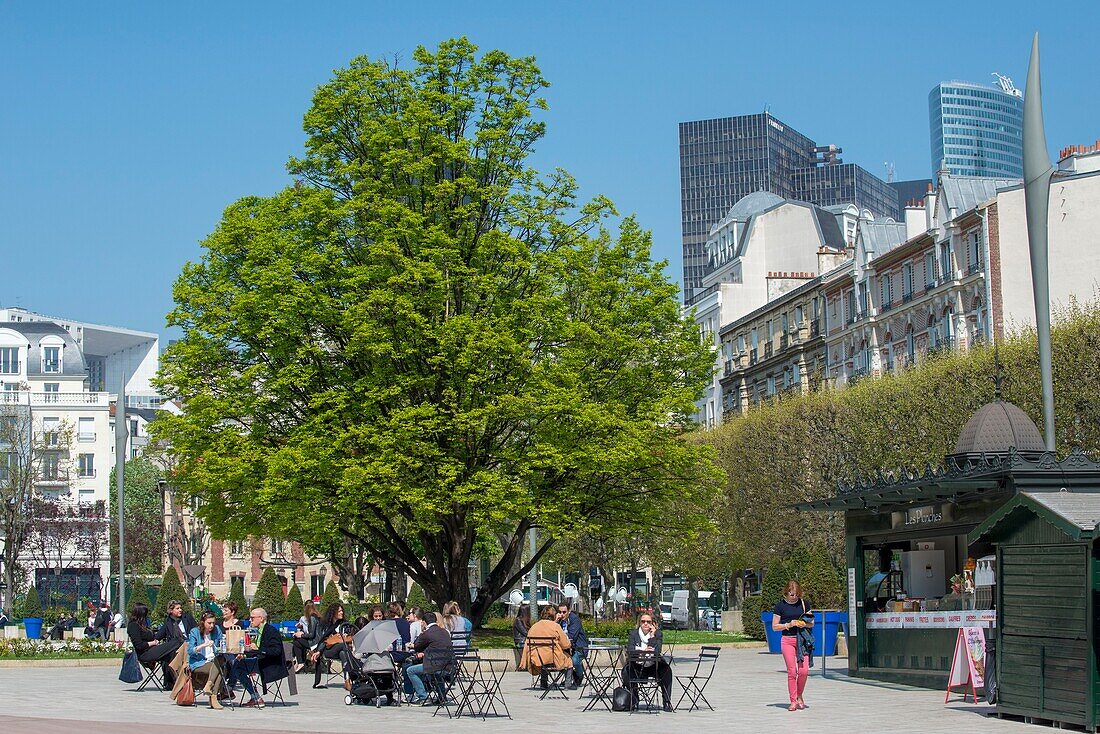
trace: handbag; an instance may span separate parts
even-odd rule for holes
[[[176,696],[175,703],[180,706],[192,706],[195,702],[195,695],[192,678],[189,674]]]
[[[631,710],[631,698],[630,691],[626,688],[621,686],[614,688],[612,696],[612,710],[620,712]]]
[[[119,680],[123,682],[132,684],[139,683],[143,680],[138,657],[134,650],[127,652],[122,661],[121,669],[119,675]]]
[[[337,633],[334,633],[327,636],[324,640],[324,644],[326,648],[331,648],[339,644],[343,644],[345,640],[341,634]]]

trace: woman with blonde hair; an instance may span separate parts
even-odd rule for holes
[[[791,580],[786,584],[783,597],[776,605],[773,611],[772,630],[782,632],[781,650],[787,672],[790,705],[787,710],[792,711],[806,708],[803,695],[809,673],[809,656],[799,654],[799,632],[803,629],[813,629],[813,617],[806,602],[802,597],[802,589],[797,581]]]
[[[472,625],[471,621],[463,616],[462,611],[457,602],[452,600],[446,603],[442,610],[442,614],[444,622],[443,626],[451,632],[468,632],[472,630]]]

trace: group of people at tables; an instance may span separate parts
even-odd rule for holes
[[[140,662],[147,666],[160,665],[166,688],[171,686],[174,699],[183,681],[178,672],[184,663],[198,680],[206,680],[201,692],[209,696],[211,708],[221,709],[220,697],[234,698],[237,683],[249,697],[241,706],[264,708],[264,703],[250,676],[257,673],[264,681],[275,681],[287,675],[282,635],[262,607],[250,610],[249,625],[258,631],[254,646],[238,650],[225,643],[227,632],[240,629],[237,604],[230,601],[223,606],[220,623],[213,612],[204,611],[197,622],[178,600],[168,602],[166,621],[154,632],[146,604],[134,604],[126,630]],[[401,670],[403,690],[409,703],[429,704],[429,687],[454,655],[465,653],[472,625],[455,602],[449,602],[439,614],[414,607],[407,610],[398,602],[372,608],[369,615],[349,621],[342,603],[330,604],[321,617],[313,601],[307,602],[292,637],[295,674],[312,665],[314,669],[314,688],[324,688],[321,679],[327,667],[325,661],[340,660],[355,632],[371,622],[393,619],[400,636],[389,653]],[[543,607],[540,620],[531,625],[529,608],[522,607],[513,625],[514,642],[521,653],[518,665],[538,677],[545,689],[548,671],[572,669],[568,687],[573,690],[583,684],[589,642],[579,615],[566,604]],[[631,631],[626,650],[654,653],[643,662],[628,662],[623,669],[623,684],[630,689],[636,706],[637,693],[630,682],[649,676],[659,680],[664,710],[671,710],[672,670],[661,654],[662,635],[651,612],[640,613],[637,628]],[[556,643],[548,648],[533,648],[529,642],[538,639],[552,639]],[[389,704],[395,703],[393,692],[385,695]]]
[[[568,688],[573,690],[583,683],[589,643],[579,615],[567,604],[544,607],[537,622],[530,624],[530,607],[521,607],[513,625],[513,636],[515,647],[520,653],[517,665],[540,677],[540,686],[546,689],[548,671],[573,668]],[[625,651],[647,654],[624,665],[622,675],[623,686],[630,690],[633,707],[637,707],[637,680],[648,677],[656,678],[661,689],[663,710],[671,711],[672,668],[662,654],[662,634],[652,613],[643,611],[638,617],[638,626],[631,631]],[[551,647],[531,646],[531,640],[555,640]]]

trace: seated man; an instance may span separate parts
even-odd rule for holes
[[[584,671],[584,661],[587,654],[588,640],[581,621],[578,614],[572,610],[570,605],[566,603],[558,604],[558,621],[570,641],[571,657],[574,669],[572,680],[568,688],[574,689],[582,684]]]
[[[90,626],[92,631],[90,636],[94,637],[98,637],[103,640],[109,639],[111,624],[113,616],[108,602],[102,601],[96,613]]]
[[[415,659],[414,663],[404,668],[405,692],[413,696],[410,702],[422,704],[428,701],[428,693],[423,678],[437,674],[446,666],[446,657],[452,653],[452,643],[450,633],[445,629],[439,626],[436,613],[431,612],[423,613],[423,621],[427,626],[413,644]]]
[[[256,668],[264,685],[286,678],[289,674],[286,662],[282,638],[281,634],[276,626],[268,623],[268,615],[265,609],[259,607],[252,610],[249,618],[251,626],[259,630],[256,644],[257,650],[247,652],[248,660],[255,660]],[[263,700],[259,699],[258,707],[263,707]]]
[[[623,685],[630,689],[632,708],[637,707],[637,686],[631,684],[631,678],[636,679],[653,677],[659,681],[662,697],[662,706],[664,711],[672,711],[672,706],[670,701],[673,677],[671,667],[661,656],[662,632],[656,628],[653,616],[650,612],[643,612],[639,617],[639,626],[630,633],[627,651],[652,652],[655,657],[654,663],[630,663],[624,667],[622,674]]]

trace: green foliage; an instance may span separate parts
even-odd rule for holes
[[[164,475],[164,471],[145,456],[128,460],[125,464],[125,507],[126,559],[128,569],[140,574],[155,574],[160,570],[165,544],[161,494],[158,482]],[[118,554],[117,522],[110,522],[110,548],[112,567],[117,568]],[[117,518],[117,495],[113,491],[110,495],[110,518]],[[116,469],[112,468],[110,476],[110,486],[115,487]]]
[[[327,584],[317,609],[318,613],[323,616],[329,605],[335,603],[340,603],[342,600],[339,588],[335,581],[330,579]]]
[[[792,580],[797,580],[795,571],[787,560],[777,557],[765,570],[761,588],[762,610],[769,610],[782,599],[785,586]]]
[[[281,584],[273,568],[269,567],[262,574],[252,601],[252,608],[260,607],[267,611],[269,621],[274,622],[284,621],[283,613],[285,602]]]
[[[299,586],[295,583],[291,584],[284,603],[283,616],[283,620],[297,620],[304,614],[304,601]]]
[[[745,635],[752,639],[761,640],[765,639],[765,630],[761,618],[761,614],[764,610],[764,604],[762,595],[752,595],[745,598],[742,604],[742,620]],[[769,612],[774,605],[766,607]]]
[[[994,354],[992,348],[978,347],[965,352],[932,357],[900,373],[862,381],[843,390],[777,398],[731,419],[716,429],[692,435],[692,439],[712,446],[726,477],[718,523],[728,537],[731,557],[752,568],[773,567],[776,559],[791,559],[800,546],[823,549],[835,566],[843,565],[843,515],[839,513],[798,513],[791,505],[835,495],[838,482],[849,482],[858,477],[873,478],[881,471],[902,468],[921,471],[928,465],[939,465],[946,454],[952,453],[961,430],[975,411],[994,398]],[[1064,454],[1077,445],[1096,455],[1100,448],[1100,303],[1083,308],[1073,305],[1057,314],[1052,336],[1057,448]],[[1031,330],[1004,339],[999,348],[1004,380],[1003,398],[1021,407],[1042,429],[1042,407],[1035,334]],[[809,597],[816,607],[844,597],[828,584]],[[764,605],[776,603],[766,591]],[[800,572],[806,568],[806,560],[795,564]]]
[[[507,618],[508,607],[504,602],[496,601],[487,608],[486,615],[490,618]]]
[[[414,583],[411,587],[406,600],[406,608],[414,607],[418,607],[423,611],[438,611],[438,607],[433,602],[428,599],[420,585]]]
[[[61,619],[67,617],[74,615],[74,610],[68,607],[62,606],[51,606],[44,609],[41,616],[44,622],[47,627],[55,623]]]
[[[847,609],[847,589],[842,570],[834,565],[822,546],[810,552],[797,576],[803,588],[803,596],[815,609]]]
[[[182,585],[177,571],[174,566],[169,566],[164,572],[153,616],[153,621],[162,622],[167,616],[167,606],[170,601],[179,601],[182,605],[185,612],[190,610],[191,605],[189,597]]]
[[[626,640],[629,636],[630,632],[638,626],[635,620],[631,619],[623,619],[621,620],[605,620],[585,625],[588,637],[597,637],[616,638],[622,640]]]
[[[239,613],[243,614],[248,608],[248,604],[244,593],[243,582],[240,577],[235,577],[232,582],[229,596],[227,600],[236,603]]]
[[[28,590],[22,605],[22,612],[23,618],[41,618],[43,613],[43,609],[37,589],[32,585]]]
[[[127,584],[127,604],[129,608],[123,613],[126,614],[137,603],[144,604],[147,608],[150,604],[148,591],[144,583],[141,579],[136,579]]]
[[[187,412],[158,419],[158,436],[168,439],[181,460],[178,485],[206,500],[200,512],[215,535],[293,537],[317,548],[351,539],[388,567],[405,568],[436,604],[455,598],[476,622],[501,594],[524,544],[510,542],[537,524],[544,545],[571,534],[614,528],[644,530],[662,523],[660,498],[697,495],[713,472],[706,446],[680,439],[713,368],[713,356],[681,309],[677,286],[651,258],[651,235],[632,217],[609,223],[615,208],[604,198],[581,203],[576,182],[562,170],[543,177],[526,160],[545,131],[543,91],[547,84],[533,59],[479,50],[464,38],[413,52],[411,68],[359,57],[318,89],[305,119],[305,155],[288,163],[295,184],[269,197],[246,196],[229,207],[204,245],[202,262],[187,264],[174,287],[175,308],[168,320],[184,334],[165,354],[159,388],[187,402]],[[486,537],[506,538],[471,606],[468,562]]]

